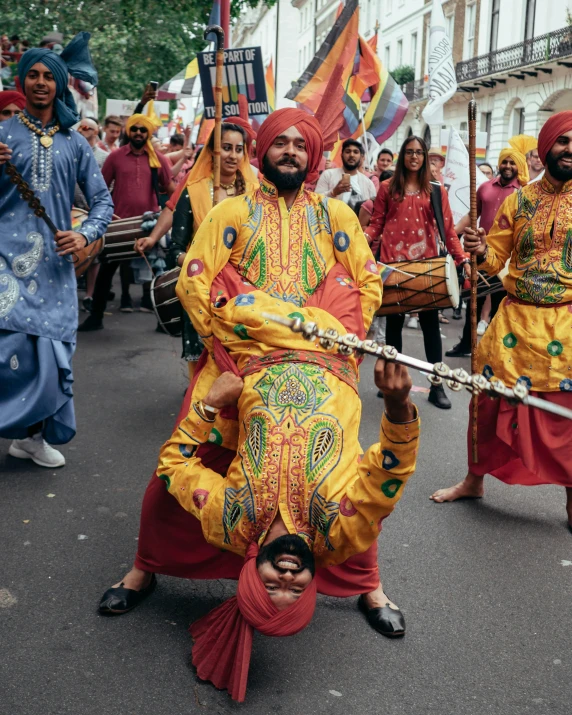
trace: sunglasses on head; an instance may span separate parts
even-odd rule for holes
[[[132,133],[136,133],[147,134],[148,132],[147,128],[134,126],[135,127],[131,127],[130,132]]]

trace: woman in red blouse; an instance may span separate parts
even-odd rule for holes
[[[380,260],[385,263],[393,263],[406,260],[420,260],[439,256],[441,243],[430,199],[431,190],[440,190],[441,194],[445,232],[446,249],[453,257],[457,265],[469,261],[456,234],[446,191],[443,187],[432,183],[427,148],[423,140],[415,135],[406,139],[401,148],[393,178],[381,183],[375,202],[371,222],[365,230],[375,257],[380,253]],[[423,335],[427,360],[433,363],[442,361],[442,348],[438,314],[438,310],[419,312],[419,320]],[[402,331],[406,314],[387,315],[386,342],[402,352]],[[429,401],[439,408],[447,409],[452,406],[442,386],[431,386]]]

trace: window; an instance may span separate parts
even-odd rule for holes
[[[486,132],[487,136],[486,143],[486,147],[487,155],[489,150],[490,144],[490,138],[492,123],[492,112],[481,113],[480,132]]]
[[[469,59],[475,56],[475,38],[476,16],[476,4],[474,2],[466,6],[466,58]]]
[[[514,113],[513,124],[513,135],[516,135],[524,133],[525,112],[524,107],[520,107],[515,109]]]
[[[467,123],[466,121],[462,121],[460,124],[460,132],[466,132],[467,130]]]
[[[417,62],[417,32],[411,34],[411,62],[416,74]]]
[[[447,36],[450,40],[451,46],[453,45],[454,33],[454,14],[451,14],[445,17],[445,29]]]
[[[384,51],[384,61],[385,67],[389,72],[390,64],[390,45],[386,45]]]
[[[524,40],[532,39],[534,36],[535,12],[536,6],[536,0],[526,0],[525,30]]]
[[[500,0],[492,0],[491,26],[490,43],[490,50],[491,52],[495,51],[498,47],[499,20],[500,10]]]
[[[397,42],[397,66],[399,67],[403,65],[403,41],[404,40],[400,39]]]

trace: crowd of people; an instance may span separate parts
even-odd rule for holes
[[[98,610],[105,615],[127,614],[154,591],[159,573],[188,579],[237,578],[237,595],[193,624],[193,661],[199,676],[244,701],[254,629],[271,636],[289,636],[310,624],[319,592],[339,597],[358,596],[358,605],[371,627],[389,638],[405,635],[405,616],[384,592],[377,559],[378,535],[415,470],[420,428],[417,408],[409,398],[412,381],[405,367],[379,358],[373,378],[383,403],[378,442],[359,454],[359,359],[267,319],[268,314],[387,343],[402,351],[405,313],[387,315],[385,327],[376,315],[382,301],[384,267],[450,255],[463,279],[469,276],[471,255],[476,255],[480,270],[498,290],[491,294],[490,323],[478,348],[477,363],[485,377],[524,386],[548,402],[570,408],[572,387],[567,341],[572,321],[572,244],[568,227],[572,203],[572,111],[557,113],[546,122],[537,140],[515,136],[499,156],[498,173],[487,163],[480,168],[488,178],[477,193],[480,228],[472,231],[467,216],[454,225],[443,172],[445,155],[416,136],[406,138],[397,155],[382,147],[370,171],[362,144],[350,138],[342,143],[340,167],[327,165],[320,122],[305,111],[285,108],[271,113],[256,133],[245,117],[222,124],[220,182],[213,175],[214,135],[201,147],[192,147],[188,130],[162,144],[156,139],[150,87],[129,119],[80,117],[67,87],[68,74],[97,81],[87,50],[88,33],[80,33],[59,54],[45,47],[27,49],[18,65],[21,92],[0,92],[0,342],[0,437],[10,439],[9,455],[51,468],[65,465],[65,456],[52,445],[67,444],[75,435],[72,362],[77,333],[101,330],[117,266],[121,274],[121,311],[134,310],[129,291],[136,265],[131,261],[109,262],[104,255],[88,269],[83,307],[88,314],[79,326],[73,256],[105,234],[111,221],[153,214],[157,221],[147,237],[137,239],[135,249],[142,257],[163,248],[166,269],[180,269],[176,292],[182,306],[183,355],[189,366],[189,384],[171,437],[164,443],[144,497],[137,551],[131,571],[103,593]],[[572,531],[572,456],[567,419],[481,394],[478,399],[478,461],[469,449],[466,479],[431,496],[435,502],[482,496],[485,473],[511,484],[551,484],[565,487],[568,522]],[[434,364],[443,360],[439,310],[418,311],[427,359]],[[52,234],[43,219],[31,212],[6,170],[13,163],[58,229]],[[434,383],[428,401],[443,410],[452,406],[441,383]],[[470,353],[467,320],[462,339],[447,355],[463,357]],[[148,275],[142,282],[141,310],[152,310]],[[72,229],[71,209],[84,208],[84,222]]]

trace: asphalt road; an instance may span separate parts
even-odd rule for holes
[[[408,628],[406,638],[393,642],[370,630],[354,601],[321,597],[312,625],[298,636],[282,640],[256,637],[246,704],[238,705],[212,687],[197,680],[190,664],[189,623],[234,592],[232,582],[191,582],[162,577],[155,595],[128,616],[100,618],[95,610],[102,592],[125,572],[135,552],[141,498],[162,442],[168,437],[186,384],[186,370],[179,358],[179,341],[154,332],[154,318],[144,314],[123,315],[114,311],[101,333],[81,335],[75,360],[77,437],[63,449],[69,463],[55,472],[7,456],[8,442],[0,440],[0,714],[5,715],[168,715],[188,713],[286,713],[294,715],[350,714],[417,715],[568,715],[572,709],[572,536],[566,531],[563,489],[507,487],[488,478],[485,500],[435,506],[427,497],[438,487],[450,485],[464,475],[468,395],[452,394],[453,410],[444,413],[429,405],[423,392],[414,394],[423,422],[418,468],[394,514],[385,522],[380,544],[381,573],[388,593],[404,610]],[[363,419],[362,445],[376,441],[382,405],[371,380],[372,360],[362,370]],[[421,332],[405,330],[404,351],[422,357]],[[460,325],[445,326],[447,348],[454,343]],[[414,383],[424,388],[426,378],[416,373]]]

